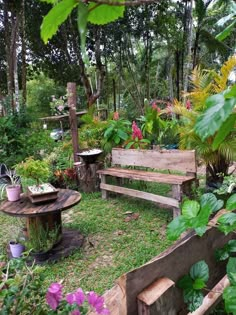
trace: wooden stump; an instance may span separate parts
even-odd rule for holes
[[[78,172],[79,186],[82,191],[87,193],[99,191],[99,177],[97,173],[98,170],[102,168],[102,163],[96,162],[98,163],[89,164],[83,163],[79,165],[78,166]]]

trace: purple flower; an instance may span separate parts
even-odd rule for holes
[[[67,302],[72,305],[72,304],[76,303],[78,306],[82,305],[85,300],[85,296],[82,289],[80,288],[75,292],[67,294],[66,299]]]
[[[110,314],[109,310],[104,306],[104,298],[98,295],[93,291],[92,291],[87,294],[87,300],[91,307],[92,306],[98,314],[106,315]]]
[[[71,315],[80,315],[81,314],[79,310],[73,310],[71,313]]]
[[[58,307],[60,300],[61,302],[62,296],[62,285],[59,283],[52,283],[49,287],[46,296],[46,300],[49,306],[54,310]]]

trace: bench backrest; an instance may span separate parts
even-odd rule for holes
[[[137,166],[155,168],[153,169],[167,170],[180,171],[188,173],[196,173],[197,169],[196,160],[195,150],[145,150],[131,149],[127,149],[113,148],[112,151],[112,164],[116,164],[124,166]]]

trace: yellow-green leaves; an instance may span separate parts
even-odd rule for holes
[[[46,43],[47,43],[49,39],[51,39],[53,35],[55,35],[59,27],[68,17],[72,11],[78,4],[79,3],[75,0],[62,0],[55,5],[44,18],[41,27],[41,36],[45,44]]]

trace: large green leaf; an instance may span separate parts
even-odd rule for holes
[[[230,253],[235,253],[236,251],[236,240],[231,240],[221,248],[217,250],[216,249],[215,256],[218,261],[222,261],[228,259],[230,255]]]
[[[226,208],[227,210],[231,210],[231,211],[236,209],[236,193],[231,196],[230,197],[227,201],[226,204]]]
[[[208,208],[210,208],[210,211],[213,212],[220,210],[223,206],[224,202],[221,200],[217,200],[217,199],[215,195],[211,193],[206,193],[201,196],[200,201],[201,209],[208,212],[209,211]]]
[[[222,215],[218,220],[218,229],[224,233],[227,234],[235,230],[236,228],[236,214],[234,213],[229,213]]]
[[[178,216],[168,224],[167,229],[167,236],[169,240],[174,240],[178,239],[178,238],[186,229],[186,220],[182,215]]]
[[[223,293],[223,297],[225,304],[225,311],[228,313],[235,315],[236,313],[236,286],[230,286],[225,289]]]
[[[41,27],[41,38],[43,39],[44,43],[47,43],[49,39],[51,39],[53,35],[55,35],[59,27],[67,18],[72,11],[78,4],[79,3],[75,0],[63,0],[59,2],[48,12],[48,13],[44,18]]]
[[[41,2],[45,2],[51,4],[53,4],[57,2],[59,0],[40,0]]]
[[[125,9],[124,5],[116,6],[115,5],[99,4],[92,2],[89,5],[89,10],[88,21],[94,24],[103,25],[114,21],[124,16],[124,13]],[[123,2],[123,0],[118,0],[118,1],[119,2]],[[114,0],[109,1],[112,2],[110,3],[114,2]],[[115,2],[117,2],[117,0],[115,0]]]
[[[234,28],[236,23],[236,18],[231,24],[226,27],[223,31],[218,34],[217,34],[215,38],[220,41],[222,41],[229,36]]]
[[[216,131],[220,129],[221,125],[225,122],[232,112],[236,103],[236,96],[229,97],[225,97],[223,93],[211,96],[206,100],[206,104],[208,108],[197,120],[197,122],[195,126],[195,130],[202,140],[204,140],[210,136],[214,135]]]
[[[195,290],[199,290],[203,289],[206,285],[203,279],[199,278],[195,279],[193,283],[193,287]]]
[[[207,282],[209,278],[209,270],[208,266],[204,260],[203,262],[203,260],[196,263],[191,267],[190,271],[190,275],[193,280],[198,279],[196,278],[201,279],[205,282]]]
[[[187,200],[183,203],[182,210],[182,215],[186,218],[188,219],[195,218],[199,212],[200,208],[200,206],[198,202],[193,200]]]
[[[227,268],[227,275],[231,285],[232,285],[236,286],[236,258],[233,258],[231,257],[228,262],[227,266],[226,270]]]
[[[227,120],[223,123],[217,133],[216,137],[214,138],[213,145],[213,150],[219,149],[218,148],[219,146],[233,129],[235,125],[236,121],[236,115],[235,113],[231,115],[230,115]]]

